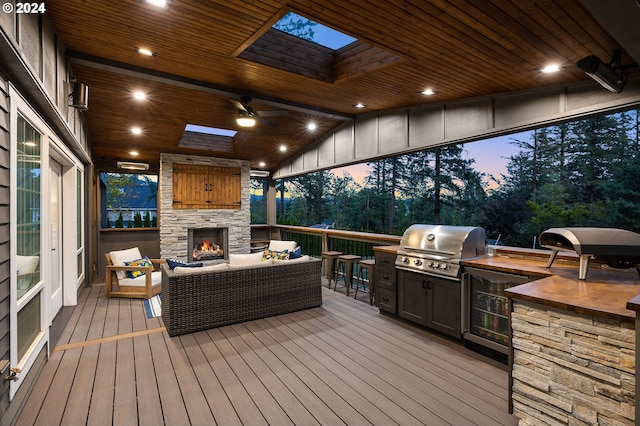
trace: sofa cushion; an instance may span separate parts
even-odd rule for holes
[[[114,251],[109,252],[113,266],[126,266],[125,262],[133,261],[137,259],[141,259],[142,257],[137,246],[129,249]],[[116,271],[116,274],[119,280],[126,278],[126,271]]]
[[[135,278],[126,278],[118,280],[118,286],[125,286],[144,287],[146,284],[146,275],[142,275]],[[151,281],[152,285],[156,285],[162,283],[162,275],[161,271],[155,271],[151,273]]]
[[[256,269],[267,267],[272,267],[273,265],[272,260],[268,260],[270,261],[261,262],[253,264],[229,264],[229,271],[241,270]]]
[[[146,267],[153,266],[153,265],[146,255],[145,257],[128,262],[124,262],[125,266],[142,267]],[[133,271],[126,271],[127,278],[136,278],[145,275],[146,271],[142,270],[135,270]]]
[[[294,250],[297,246],[297,243],[294,241],[274,240],[270,240],[269,246],[268,249],[274,251],[282,251],[286,250],[290,252]]]
[[[246,254],[230,254],[229,257],[230,265],[244,265],[259,264],[262,262],[263,254],[261,251],[256,253]]]
[[[174,269],[174,272],[182,274],[194,273],[200,273],[212,271],[224,271],[229,269],[229,265],[226,263],[219,263],[217,264],[208,265],[200,267],[185,267],[179,266]]]
[[[301,262],[299,263],[305,262],[310,260],[310,258],[308,255],[304,255],[298,258],[286,260],[273,259],[271,260],[273,264],[287,264],[296,263]]]
[[[174,270],[177,267],[191,268],[198,267],[202,267],[204,263],[200,262],[192,262],[190,263],[175,259],[167,259],[166,261],[170,269]]]

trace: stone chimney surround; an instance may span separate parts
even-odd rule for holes
[[[248,161],[163,153],[160,157],[159,190],[159,204],[160,254],[162,258],[169,258],[187,261],[188,229],[193,228],[228,227],[228,250],[230,254],[241,254],[250,252],[250,165]],[[241,168],[241,206],[240,210],[226,209],[173,209],[173,183],[172,176],[174,163],[224,167]]]

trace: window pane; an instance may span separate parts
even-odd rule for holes
[[[18,360],[22,359],[31,345],[35,340],[41,331],[41,293],[37,293],[17,314],[18,344]]]
[[[128,228],[157,227],[157,175],[151,175],[124,173],[112,173],[100,172],[101,198],[101,228]]]
[[[22,117],[18,117],[18,124],[17,135],[18,139],[17,154],[17,239],[16,243],[17,251],[17,276],[18,298],[22,297],[27,291],[40,281],[40,239],[41,165],[40,157],[41,143],[41,135],[27,122]]]
[[[267,191],[267,180],[263,179],[250,179],[250,204],[251,224],[267,224],[267,204],[265,195]]]

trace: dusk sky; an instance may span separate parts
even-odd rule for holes
[[[463,158],[471,158],[475,159],[474,168],[478,171],[493,175],[497,180],[501,174],[506,174],[506,167],[509,161],[509,157],[516,155],[520,149],[509,142],[515,139],[525,141],[529,141],[531,136],[531,131],[527,131],[506,136],[497,137],[465,144],[464,149]],[[369,168],[366,163],[332,169],[331,172],[337,176],[342,177],[344,172],[348,172],[358,183],[362,184],[365,177],[369,170]],[[494,183],[491,187],[495,187]]]

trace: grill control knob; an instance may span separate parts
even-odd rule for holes
[[[423,260],[417,259],[415,261],[414,259],[414,264],[417,266],[421,266],[423,262],[421,261]]]
[[[448,265],[444,263],[440,265],[440,269],[444,270],[448,270],[449,269],[449,265]]]
[[[409,258],[405,256],[401,258],[401,262],[407,264],[409,263]]]

